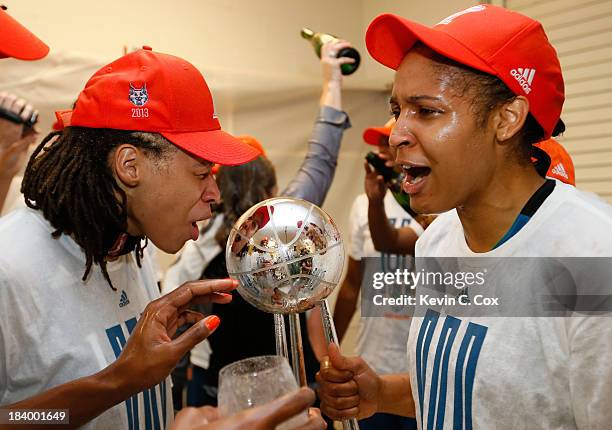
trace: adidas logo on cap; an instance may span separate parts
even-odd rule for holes
[[[519,83],[527,95],[531,92],[531,85],[533,81],[536,71],[535,69],[525,68],[519,68],[515,69],[511,69],[510,73]]]
[[[559,163],[551,169],[551,172],[562,177],[566,179],[569,179],[568,175],[562,163]]]

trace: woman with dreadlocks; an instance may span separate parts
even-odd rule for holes
[[[196,303],[228,303],[236,283],[228,279],[187,283],[161,299],[149,259],[142,253],[148,239],[165,252],[174,253],[189,239],[198,239],[197,222],[211,217],[210,206],[220,195],[211,171],[213,163],[240,164],[255,158],[259,152],[220,130],[208,86],[196,68],[180,58],[157,53],[146,47],[117,60],[96,72],[83,89],[73,110],[57,113],[67,127],[61,132],[52,133],[37,147],[27,166],[22,188],[28,207],[14,211],[0,221],[0,375],[0,402],[5,408],[68,409],[70,426],[92,429],[166,428],[173,418],[169,373],[181,357],[218,327],[220,318],[186,310]],[[315,396],[302,392],[286,400],[288,406],[306,406]],[[268,408],[258,412],[262,418],[274,418],[278,412]],[[183,334],[173,339],[178,327],[186,323],[194,324]],[[321,418],[312,417],[311,425]]]

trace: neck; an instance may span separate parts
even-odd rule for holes
[[[486,184],[486,188],[479,191],[477,196],[456,209],[462,224],[466,241],[470,249],[475,252],[488,252],[493,248],[510,228],[526,203],[539,187],[545,182],[544,178],[540,177],[531,165],[512,165],[503,172],[497,175]]]

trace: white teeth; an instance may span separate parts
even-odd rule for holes
[[[424,176],[419,176],[411,178],[408,182],[413,185],[418,183],[424,179]]]

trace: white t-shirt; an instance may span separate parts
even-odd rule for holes
[[[63,235],[56,239],[50,237],[53,229],[38,211],[23,207],[0,219],[0,349],[0,405],[11,404],[73,380],[97,373],[117,359],[146,304],[159,297],[155,276],[147,256],[142,260],[142,268],[137,267],[133,253],[123,256],[107,265],[108,273],[117,291],[112,291],[98,266],[94,265],[87,281],[81,281],[85,268],[85,257],[83,251],[70,237]],[[123,402],[108,410],[82,428],[88,429],[103,429],[164,428],[173,420],[173,409],[170,377],[164,382]]]
[[[420,428],[533,429],[609,429],[612,421],[612,318],[580,316],[548,318],[509,317],[465,318],[454,319],[442,313],[425,318],[414,317],[408,342],[408,362],[411,384]],[[467,247],[460,219],[454,210],[438,217],[417,242],[416,256],[424,257],[612,257],[612,207],[595,197],[558,181],[554,190],[526,225],[510,240],[490,252],[476,254]]]
[[[410,318],[398,313],[389,312],[383,317],[362,317],[360,321],[360,328],[356,348],[359,355],[379,374],[406,373],[407,369],[405,359],[405,348],[410,326]],[[355,260],[360,261],[365,257],[374,257],[365,259],[363,282],[361,288],[371,289],[373,285],[365,285],[372,277],[367,273],[384,270],[383,265],[389,270],[393,270],[406,259],[412,264],[410,256],[399,257],[395,255],[383,254],[375,250],[371,237],[368,221],[368,200],[366,194],[360,194],[354,201],[350,215],[350,226],[351,238],[349,256]],[[384,200],[385,210],[391,224],[395,227],[411,227],[418,235],[423,231],[422,227],[398,204],[391,193],[387,192]]]

